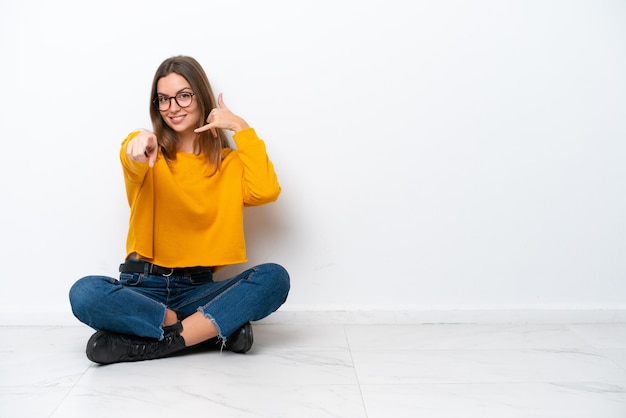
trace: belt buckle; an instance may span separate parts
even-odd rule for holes
[[[154,264],[150,263],[150,267],[149,272],[151,274],[156,274],[155,271],[156,269],[157,271],[163,268]],[[170,272],[166,274],[162,273],[159,273],[164,277],[168,277],[172,276],[173,272],[174,272],[174,268],[170,268]]]

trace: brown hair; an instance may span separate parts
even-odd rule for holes
[[[200,64],[194,58],[187,56],[174,56],[163,61],[156,71],[153,81],[150,102],[150,115],[154,132],[157,138],[162,153],[168,163],[176,158],[178,143],[177,134],[164,121],[157,107],[153,102],[157,95],[157,84],[160,79],[170,74],[175,73],[185,78],[189,83],[201,115],[208,115],[213,108],[217,107],[215,98],[207,76]],[[218,135],[216,139],[210,131],[199,133],[197,140],[198,151],[206,156],[208,164],[212,167],[211,176],[219,169],[222,158],[222,148],[230,148],[227,136],[222,129],[216,129]],[[205,119],[201,117],[197,127],[205,125]]]

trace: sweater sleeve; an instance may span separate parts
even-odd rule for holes
[[[122,143],[120,152],[120,156],[123,172],[127,197],[130,208],[129,232],[127,238],[127,254],[135,253],[146,259],[151,259],[154,254],[153,238],[154,222],[154,187],[153,170],[150,169],[148,163],[143,163],[131,161],[127,155],[126,152],[128,142],[138,135],[139,131],[136,131],[129,134]]]
[[[233,135],[237,148],[238,153],[243,166],[243,174],[242,183],[244,203],[247,206],[256,206],[276,201],[281,191],[281,189],[273,165],[267,155],[265,144],[257,135],[253,128],[248,128],[238,132]]]

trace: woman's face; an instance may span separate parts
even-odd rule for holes
[[[202,117],[197,103],[197,99],[187,80],[179,74],[172,73],[159,79],[157,83],[157,94],[161,107],[160,113],[166,124],[179,134],[193,134],[193,130],[199,126],[199,122]],[[169,97],[169,108],[167,103]]]

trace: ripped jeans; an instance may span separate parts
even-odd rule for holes
[[[290,286],[290,280],[287,271],[280,265],[269,263],[253,267],[227,280],[213,281],[213,275],[210,271],[192,275],[170,276],[141,273],[121,273],[119,280],[104,276],[88,276],[79,280],[71,287],[69,295],[73,313],[80,321],[97,330],[103,329],[119,333],[158,339],[163,339],[163,331],[162,327],[167,308],[185,316],[201,311],[205,316],[213,321],[219,332],[219,337],[224,340],[247,322],[260,320],[278,309],[286,300]]]

